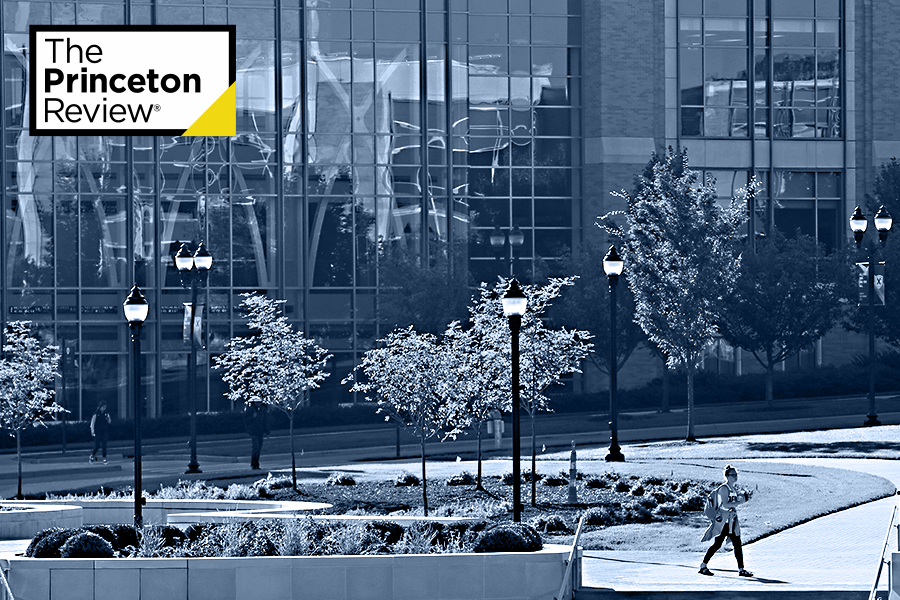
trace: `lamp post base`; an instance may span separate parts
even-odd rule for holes
[[[611,446],[608,453],[605,458],[605,462],[624,462],[625,458],[618,446]]]
[[[202,473],[202,472],[199,467],[199,463],[189,463],[188,468],[185,472],[185,474],[197,474]]]
[[[864,426],[880,426],[881,422],[878,419],[876,414],[868,414],[865,423],[864,421]]]

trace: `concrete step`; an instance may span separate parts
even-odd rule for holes
[[[868,600],[868,591],[858,590],[848,590],[838,591],[805,589],[737,590],[696,590],[674,591],[670,590],[646,591],[620,591],[591,588],[583,588],[575,593],[574,600],[615,600],[619,599],[638,600]],[[888,600],[888,592],[884,591],[875,596],[877,600]]]
[[[583,588],[575,593],[574,600],[614,600],[618,599],[639,600],[868,600],[868,591],[858,590],[846,590],[840,591],[784,588],[767,590],[696,590],[674,591],[670,590],[628,591],[620,591],[592,588]],[[875,596],[877,600],[888,600],[888,592],[884,591]]]

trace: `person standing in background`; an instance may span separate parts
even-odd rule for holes
[[[101,401],[98,405],[91,419],[90,426],[91,434],[94,439],[94,449],[88,461],[92,463],[97,461],[96,455],[98,450],[102,450],[102,455],[103,463],[107,465],[107,446],[109,427],[112,419],[107,411],[107,402]]]
[[[252,448],[251,451],[251,468],[254,470],[260,470],[259,461],[264,436],[268,435],[269,431],[267,421],[267,408],[265,404],[258,402],[248,404],[245,408],[246,422],[246,430],[251,439]]]

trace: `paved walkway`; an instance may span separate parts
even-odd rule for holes
[[[738,577],[736,561],[732,552],[720,551],[709,564],[715,577],[705,577],[697,573],[702,553],[584,551],[583,582],[584,587],[628,592],[652,590],[657,591],[770,590],[870,590],[877,570],[879,556],[892,510],[898,501],[895,496],[822,517],[744,546],[745,566],[756,574],[752,579]],[[871,459],[764,459],[768,462],[778,461],[856,470],[884,477],[900,488],[900,461]],[[897,549],[896,528],[893,529],[887,552]],[[884,570],[878,589],[888,589],[887,569]]]

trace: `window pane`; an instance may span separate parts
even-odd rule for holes
[[[818,17],[840,17],[840,0],[816,0],[816,13]]]
[[[682,17],[679,21],[679,43],[683,45],[702,45],[702,40],[701,26],[702,20],[700,17],[694,18]]]
[[[814,16],[815,0],[772,0],[772,11],[774,16],[801,17],[810,17]]]
[[[682,125],[681,127],[683,136],[700,136],[702,131],[703,109],[701,108],[683,108],[681,112]]]
[[[747,46],[747,23],[746,19],[737,19],[707,18],[705,21],[705,33],[704,40],[707,45],[734,45]]]
[[[686,48],[679,51],[680,65],[681,101],[682,105],[702,105],[702,52],[700,48]]]
[[[789,20],[785,19],[775,19],[773,22],[773,45],[782,47],[791,46],[813,46],[815,39],[813,33],[813,28],[814,22],[812,19],[806,20],[793,19]]]
[[[839,21],[823,20],[816,21],[816,31],[817,35],[816,40],[817,45],[821,47],[839,47]]]
[[[746,0],[705,0],[705,13],[709,15],[747,15],[747,4]]]
[[[705,92],[707,105],[727,106],[736,104],[745,105],[747,101],[746,96],[747,58],[746,51],[742,49],[730,49],[708,48],[706,52],[706,63]]]

